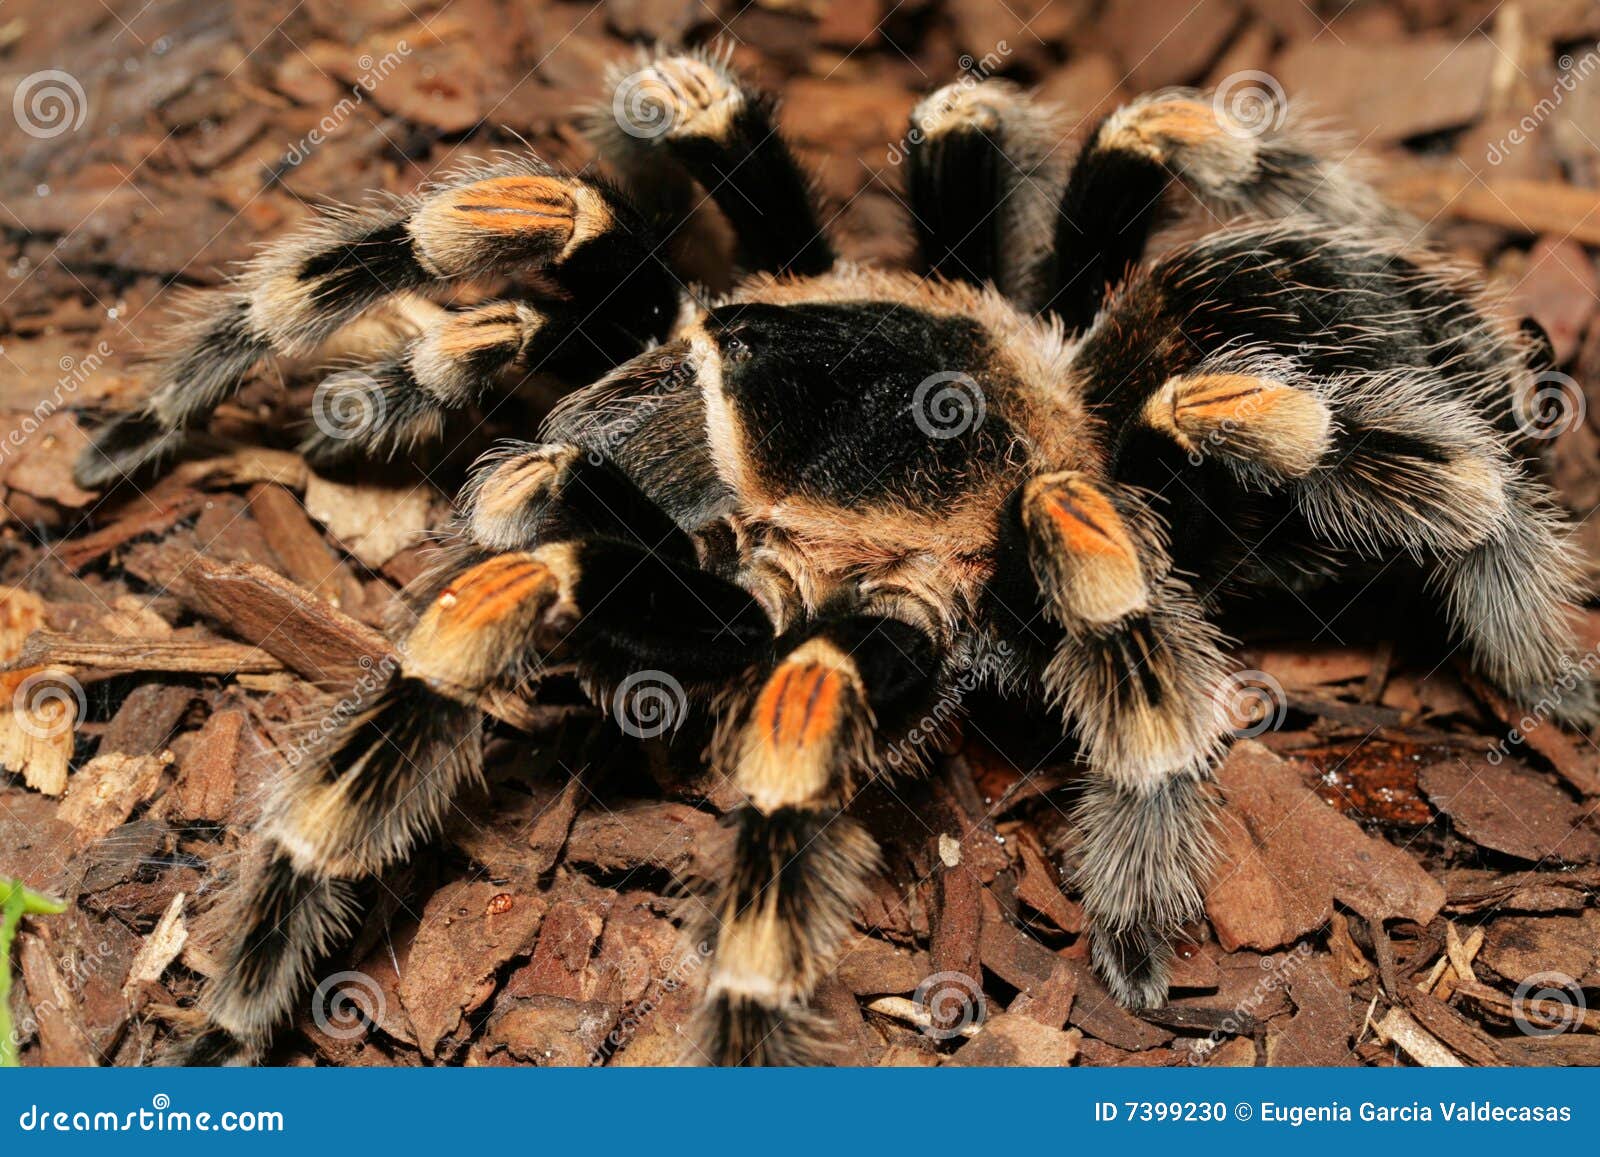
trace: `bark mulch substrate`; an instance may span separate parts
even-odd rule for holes
[[[613,3],[135,0],[100,5],[11,0],[0,20],[2,92],[68,62],[65,121],[0,136],[0,497],[0,647],[6,704],[27,688],[36,715],[0,712],[0,873],[70,901],[66,913],[27,920],[11,962],[25,1065],[158,1062],[187,1024],[228,933],[222,897],[248,859],[262,794],[355,688],[386,670],[382,629],[399,587],[418,572],[467,462],[498,436],[529,433],[556,393],[544,386],[459,422],[445,452],[387,469],[319,477],[292,451],[319,374],[290,364],[265,370],[219,414],[196,451],[163,477],[97,497],[69,477],[90,411],[137,396],[137,361],[157,340],[181,287],[206,285],[316,204],[409,187],[457,158],[527,141],[556,162],[579,167],[590,157],[574,113],[601,95],[602,66],[643,42],[734,38],[736,64],[786,97],[784,123],[815,170],[847,256],[891,262],[909,255],[897,151],[912,101],[967,66],[1040,86],[1084,128],[1113,102],[1143,89],[1265,72],[1359,139],[1378,180],[1548,331],[1570,385],[1543,455],[1589,554],[1599,556],[1600,340],[1593,247],[1600,246],[1599,8],[1588,2],[1306,4],[1295,0],[1209,0],[1195,9],[1133,0],[755,0],[630,0]],[[1049,724],[986,701],[930,779],[867,792],[858,807],[884,845],[888,869],[819,1002],[835,1022],[842,1061],[861,1064],[1600,1064],[1600,757],[1586,738],[1520,722],[1427,628],[1426,597],[1379,586],[1253,609],[1228,624],[1266,690],[1264,729],[1222,768],[1224,861],[1165,1008],[1136,1014],[1117,1008],[1087,967],[1082,911],[1070,894],[1072,775]],[[700,769],[695,741],[633,743],[558,674],[525,696],[489,702],[488,793],[463,800],[436,846],[365,893],[372,912],[354,946],[330,961],[271,1058],[282,1064],[653,1064],[679,1059],[705,960],[675,932],[679,885],[720,855],[728,791]],[[728,243],[710,219],[691,232],[703,255]],[[1588,649],[1600,644],[1600,612],[1574,622]]]

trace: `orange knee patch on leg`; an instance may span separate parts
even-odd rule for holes
[[[1036,478],[1024,494],[1023,512],[1036,565],[1049,578],[1047,594],[1060,613],[1068,617],[1093,623],[1111,622],[1144,607],[1147,597],[1143,570],[1135,540],[1110,497],[1081,474],[1069,472]]]
[[[1128,149],[1146,154],[1166,164],[1180,150],[1192,150],[1216,143],[1232,141],[1210,103],[1183,99],[1156,100],[1130,109],[1119,115],[1115,115],[1104,143],[1107,147]]]
[[[588,186],[554,177],[531,175],[513,175],[491,178],[435,193],[415,212],[409,229],[422,253],[442,276],[470,275],[490,267],[495,258],[533,262],[558,260],[574,245],[604,230],[611,221],[600,195]]]
[[[406,641],[404,659],[406,673],[447,691],[475,693],[500,674],[518,653],[534,645],[545,621],[577,614],[569,599],[576,573],[569,550],[554,545],[535,553],[517,552],[498,555],[466,571],[442,591],[422,615]]]
[[[475,227],[489,231],[559,230],[570,233],[576,218],[577,206],[562,181],[554,178],[530,176],[507,176],[473,183],[440,197],[445,209]]]
[[[1276,379],[1247,374],[1213,373],[1170,379],[1147,403],[1144,414],[1149,425],[1166,432],[1192,453],[1214,452],[1252,462],[1270,471],[1292,477],[1302,476],[1314,468],[1326,452],[1331,434],[1332,417],[1324,403],[1311,392]]]
[[[836,729],[846,680],[840,671],[821,665],[786,664],[778,670],[758,701],[754,726],[767,735],[767,741],[782,749],[799,750],[825,741]]]
[[[850,657],[824,640],[813,640],[799,648],[778,666],[759,693],[742,736],[736,780],[761,811],[811,802],[830,794],[839,779],[839,751],[864,709],[859,676]]]

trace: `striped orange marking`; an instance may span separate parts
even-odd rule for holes
[[[1286,400],[1291,388],[1272,380],[1248,375],[1230,374],[1211,374],[1180,380],[1174,404],[1177,418],[1180,422],[1200,422],[1209,425],[1265,419]]]
[[[792,663],[780,666],[763,690],[755,710],[755,728],[774,747],[797,750],[817,747],[827,742],[836,731],[842,715],[845,681],[841,671],[824,665]]]
[[[446,633],[474,634],[486,627],[511,617],[536,590],[554,583],[554,576],[544,564],[526,555],[502,555],[491,559],[465,572],[437,601],[439,630]]]
[[[558,178],[530,176],[505,176],[473,183],[449,194],[451,210],[476,228],[500,232],[520,232],[534,230],[558,230],[570,235],[576,224],[577,205]]]
[[[1067,550],[1073,554],[1134,556],[1134,546],[1115,508],[1107,497],[1097,489],[1085,483],[1064,482],[1050,488],[1041,496],[1044,510],[1059,533]]]
[[[1131,128],[1139,137],[1148,142],[1158,137],[1181,146],[1194,147],[1206,143],[1222,133],[1223,129],[1209,104],[1183,100],[1157,102],[1141,112]]]

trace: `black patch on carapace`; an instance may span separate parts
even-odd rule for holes
[[[742,425],[746,447],[766,483],[778,491],[847,506],[890,498],[930,513],[944,510],[965,491],[981,464],[998,461],[1019,441],[1003,414],[1011,383],[995,373],[997,358],[984,328],[971,319],[942,317],[894,303],[866,302],[845,304],[735,305],[713,310],[706,325],[723,350],[723,389]]]

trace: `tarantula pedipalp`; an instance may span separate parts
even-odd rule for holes
[[[753,274],[714,305],[685,304],[654,223],[616,187],[561,175],[529,158],[469,172],[406,200],[328,218],[263,255],[165,363],[147,409],[109,425],[81,464],[84,482],[103,482],[164,452],[270,352],[304,352],[392,294],[498,272],[536,273],[539,296],[440,312],[368,374],[386,401],[357,441],[308,449],[382,452],[438,430],[443,413],[483,395],[509,366],[606,371],[552,412],[538,443],[516,443],[487,460],[463,495],[457,541],[437,576],[418,586],[400,673],[347,729],[286,776],[262,823],[270,862],[245,892],[241,936],[205,1001],[213,1028],[195,1044],[196,1060],[257,1052],[349,917],[348,882],[403,860],[480,768],[478,695],[563,656],[600,696],[642,671],[665,673],[716,718],[710,756],[744,793],[732,863],[704,909],[711,945],[701,1050],[717,1063],[806,1062],[825,1055],[808,997],[827,970],[876,863],[875,842],[846,809],[861,783],[926,754],[934,738],[917,725],[965,672],[1054,706],[1088,760],[1080,878],[1097,968],[1125,1003],[1159,1003],[1178,926],[1197,916],[1210,860],[1211,770],[1232,735],[1216,700],[1229,668],[1209,612],[1230,593],[1400,563],[1441,592],[1444,615],[1486,673],[1519,700],[1539,698],[1569,670],[1563,607],[1579,596],[1578,572],[1545,491],[1514,452],[1513,404],[1530,375],[1527,345],[1487,309],[1471,281],[1403,241],[1374,196],[1291,122],[1251,133],[1194,92],[1159,93],[1111,114],[1057,180],[1050,114],[1004,83],[954,86],[919,105],[908,192],[930,278],[837,263],[767,100],[745,90],[718,57],[658,56],[624,83],[648,86],[665,128],[600,136],[635,195],[678,203],[698,183],[734,224]],[[1240,221],[1139,264],[1169,188]],[[1592,687],[1554,697],[1570,718],[1593,717]]]

